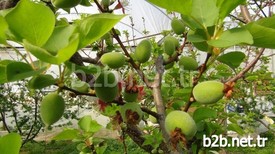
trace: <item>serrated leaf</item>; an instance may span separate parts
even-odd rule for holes
[[[8,26],[4,18],[5,17],[0,16],[0,44],[6,44],[6,31],[8,30]]]
[[[211,40],[207,41],[208,44],[215,47],[223,48],[230,47],[235,45],[244,44],[253,44],[253,38],[249,31],[244,28],[232,28],[234,29],[230,29],[223,32],[220,37],[215,40]]]
[[[22,139],[21,141],[21,136],[19,134],[15,133],[10,133],[0,138],[0,150],[1,154],[19,154],[19,152],[21,147]]]
[[[166,9],[170,11],[173,11],[186,15],[190,14],[192,10],[191,11],[192,7],[192,0],[147,0],[150,2],[158,6]]]
[[[81,129],[86,132],[93,133],[94,133],[100,130],[102,127],[101,125],[96,122],[98,121],[92,120],[91,116],[85,116],[83,117],[79,120],[78,125],[80,128]]]
[[[46,43],[46,42],[50,36],[53,31],[55,23],[55,16],[51,9],[45,5],[44,5],[40,3],[36,3],[29,0],[20,0],[16,6],[16,7],[11,10],[5,17],[7,22],[9,26],[10,31],[13,33],[17,40],[15,41],[19,41],[22,42],[24,38],[25,39],[29,41],[31,43],[38,46],[41,46]]]
[[[79,43],[79,35],[75,34],[74,34],[70,40],[69,45],[59,50],[55,56],[53,55],[45,49],[37,46],[33,45],[26,40],[23,40],[24,46],[26,50],[30,52],[36,57],[40,60],[46,62],[53,64],[57,64],[58,65],[66,61],[76,52],[77,52],[77,48]]]
[[[67,129],[65,130],[64,130],[58,134],[52,139],[54,140],[72,140],[78,137],[79,131],[76,129]]]
[[[88,17],[82,20],[79,25],[80,39],[80,43],[78,49],[85,47],[89,44],[90,44],[99,39],[105,34],[111,30],[115,25],[118,22],[125,16],[123,15],[117,15],[106,13],[103,13],[99,14],[95,14]]]
[[[193,118],[196,123],[203,120],[210,118],[216,118],[217,116],[217,111],[214,110],[206,107],[202,107],[197,109],[196,109],[194,113],[193,114]]]
[[[228,123],[227,130],[231,130],[236,132],[240,135],[243,135],[245,133],[243,129],[237,124],[233,123],[229,124]]]
[[[222,19],[223,19],[230,14],[230,12],[234,10],[237,6],[245,3],[247,1],[245,0],[217,0],[217,5],[219,9],[219,18]]]
[[[236,52],[230,52],[222,55],[217,58],[217,60],[225,64],[234,69],[240,66],[240,64],[244,61],[245,57],[246,57],[244,53],[239,51],[234,51]]]
[[[273,40],[275,40],[275,34],[274,36],[275,30],[275,16],[271,17],[259,20],[255,22],[252,22],[248,24],[243,28],[245,28],[250,32],[253,37],[253,46],[267,48],[275,49],[275,44]]]

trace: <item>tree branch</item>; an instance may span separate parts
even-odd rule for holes
[[[252,21],[252,20],[251,16],[248,10],[247,6],[243,5],[240,6],[242,16],[243,16],[247,24],[248,23]]]

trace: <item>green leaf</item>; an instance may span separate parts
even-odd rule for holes
[[[187,38],[187,40],[193,43],[194,42],[202,42],[207,40],[207,36],[204,31],[203,29],[197,29],[194,31],[190,30],[188,33]]]
[[[7,80],[6,73],[6,66],[0,64],[0,84],[8,82]]]
[[[85,6],[91,6],[91,1],[89,0],[82,0],[80,3],[80,5]]]
[[[275,43],[272,41],[275,40],[275,34],[274,36],[275,30],[275,16],[274,16],[272,17],[271,17],[259,20],[255,22],[252,22],[245,26],[246,29],[252,34],[253,38],[254,41],[252,45],[258,47],[268,48],[275,49]]]
[[[192,30],[189,31],[187,36],[187,40],[191,42],[192,42],[193,45],[198,49],[202,51],[208,51],[209,46],[206,41],[207,41],[208,37],[207,39],[207,35],[203,29],[195,29],[194,31]]]
[[[158,6],[166,9],[170,11],[173,11],[186,15],[190,14],[192,10],[191,11],[192,7],[192,0],[147,0],[150,2]]]
[[[78,137],[79,133],[80,132],[76,129],[68,129],[64,130],[58,134],[52,139],[54,140],[72,140]]]
[[[55,56],[46,50],[40,47],[33,45],[26,40],[23,40],[24,46],[26,50],[30,52],[36,57],[42,61],[47,62],[52,64],[56,64],[58,65],[70,59],[71,56],[76,52],[77,52],[77,48],[79,43],[79,35],[75,34],[71,37],[69,45],[59,50]]]
[[[0,84],[2,83],[11,82],[19,80],[33,76],[41,73],[41,72],[45,71],[46,68],[41,68],[37,70],[34,70],[30,64],[28,64],[21,62],[9,60],[2,60],[4,61],[0,61]]]
[[[92,120],[91,116],[85,116],[83,117],[79,120],[78,124],[80,128],[81,129],[86,132],[93,133],[97,132],[103,127],[94,120]]]
[[[210,118],[216,118],[217,116],[217,111],[214,110],[206,107],[202,107],[197,109],[196,109],[194,113],[193,114],[193,119],[194,119],[196,123],[202,120],[204,120]]]
[[[70,38],[75,30],[76,27],[73,25],[61,25],[63,26],[59,26],[55,27],[55,28],[52,34],[46,43],[43,47],[45,49],[53,55],[56,55],[60,49],[65,48],[70,42]]]
[[[8,26],[5,20],[1,15],[0,17],[0,44],[6,44],[6,31],[8,30]]]
[[[243,135],[245,133],[243,129],[237,124],[233,123],[229,124],[228,125],[227,130],[231,130],[236,132],[240,135]]]
[[[230,14],[230,12],[234,10],[237,6],[245,3],[247,1],[245,0],[217,0],[217,5],[219,9],[219,18],[222,19],[223,19]]]
[[[11,31],[16,37],[18,41],[22,42],[23,38],[27,40],[31,43],[38,46],[41,46],[46,43],[46,42],[50,36],[53,31],[55,23],[55,16],[51,9],[45,5],[44,5],[40,3],[36,3],[29,0],[20,0],[14,9],[10,12],[5,17]]]
[[[45,74],[39,74],[41,75],[35,76],[28,82],[28,87],[32,89],[41,89],[52,85],[56,83],[56,79],[52,78],[54,77],[48,74],[44,75]]]
[[[6,71],[6,67],[8,64],[14,62],[11,60],[4,60],[0,61],[0,84],[8,82],[7,77]]]
[[[230,52],[222,55],[217,58],[217,60],[227,65],[233,69],[239,67],[241,63],[242,63],[245,58],[246,57],[244,53],[239,51],[234,51],[236,52]]]
[[[211,40],[207,41],[208,44],[215,47],[224,48],[229,47],[234,45],[243,44],[253,44],[253,38],[249,31],[244,28],[232,28],[234,29],[230,29],[223,32],[220,37],[215,40]]]
[[[14,61],[14,62],[9,63],[6,67],[6,73],[7,81],[10,82],[11,82],[23,79],[39,74],[45,70],[45,68],[40,69],[38,70],[34,70],[30,64],[28,64],[21,62]]]
[[[218,19],[219,11],[219,10],[216,5],[216,0],[193,0],[192,5],[192,9],[191,16],[196,19],[197,22],[204,26],[204,28],[206,28],[215,25]],[[181,4],[180,6],[182,6]]]
[[[183,20],[184,24],[188,26],[191,30],[202,29],[204,28],[202,24],[198,23],[198,21],[196,21],[196,19],[189,15],[187,15],[181,14],[181,19]]]
[[[72,63],[68,61],[65,62],[66,68],[67,66],[69,70],[70,69],[73,72],[85,72],[87,74],[95,74],[100,72],[101,70],[101,68],[100,67],[95,65],[81,66],[74,63]]]
[[[21,137],[19,134],[15,133],[10,133],[0,138],[0,150],[1,154],[19,154],[21,145],[22,142]]]
[[[123,15],[117,15],[106,13],[102,14],[95,14],[88,17],[81,21],[79,26],[80,38],[80,43],[78,49],[85,47],[89,44],[93,43],[95,41],[100,38],[106,33],[110,31],[115,25],[118,22],[125,16]]]

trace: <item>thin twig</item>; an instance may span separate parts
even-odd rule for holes
[[[37,122],[37,118],[38,114],[37,116],[38,112],[38,102],[39,100],[37,96],[35,96],[34,99],[35,103],[35,107],[34,112],[35,112],[34,117],[34,121],[28,133],[26,138],[25,139],[22,144],[22,146],[30,140],[31,140],[30,136],[33,130],[33,129]]]
[[[9,128],[8,127],[7,123],[6,122],[5,113],[4,112],[0,112],[1,116],[1,119],[3,123],[4,128],[10,133],[11,132]]]
[[[247,6],[243,5],[240,6],[240,7],[242,15],[246,21],[246,23],[248,23],[252,21],[251,15],[250,14],[247,8]]]
[[[267,17],[267,15],[266,14],[261,7],[257,2],[256,0],[253,0],[254,2],[257,6],[264,16],[266,19]]]

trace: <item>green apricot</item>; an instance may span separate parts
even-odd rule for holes
[[[171,24],[172,30],[178,35],[180,35],[184,33],[185,31],[185,25],[182,20],[175,18],[173,20],[172,18]]]
[[[137,124],[141,121],[143,114],[143,113],[139,104],[137,103],[127,103],[122,106],[121,105],[120,112],[121,116],[123,120],[126,123],[133,124]]]
[[[181,129],[181,131],[185,136],[188,139],[190,139],[196,134],[197,130],[196,124],[192,117],[187,113],[183,111],[172,111],[166,116],[165,123],[165,127],[166,131],[170,134],[174,131],[175,131],[176,128]]]
[[[137,100],[138,96],[138,92],[134,93],[124,92],[123,95],[124,100],[127,102],[135,102]]]
[[[198,66],[198,64],[196,60],[191,57],[183,56],[182,56],[179,61],[179,66],[185,70],[197,70]]]
[[[41,102],[40,109],[40,115],[43,122],[46,126],[47,127],[53,124],[59,120],[62,116],[64,112],[65,108],[65,102],[63,98],[59,95],[56,93],[51,93],[45,96],[44,97]]]
[[[152,45],[150,41],[148,40],[142,40],[137,46],[135,52],[135,57],[138,62],[143,63],[147,62],[149,59],[151,55],[152,49]]]
[[[95,92],[97,97],[103,101],[105,102],[109,102],[113,101],[116,97],[118,93],[118,84],[115,76],[112,72],[106,71],[105,72],[101,72],[99,76],[96,78],[94,86]]]
[[[78,81],[73,81],[71,84],[72,89],[73,89],[80,92],[85,93],[87,93],[88,92],[90,88],[89,84],[83,81],[77,80]]]
[[[109,67],[114,69],[122,67],[124,64],[126,59],[124,55],[122,53],[116,52],[110,52],[108,53],[104,53],[106,54],[102,55],[101,60],[102,63],[109,66]]]
[[[196,101],[202,104],[210,104],[218,102],[219,100],[223,98],[224,94],[223,89],[224,91],[224,84],[220,82],[216,81],[204,81],[206,82],[202,82],[196,85],[193,90],[193,94]]]
[[[150,115],[149,116],[149,120],[153,123],[157,123],[157,120],[154,116]],[[150,110],[156,112],[156,107],[154,107]]]
[[[52,3],[55,7],[60,8],[71,8],[77,6],[79,3],[80,5],[81,0],[51,0]]]
[[[175,37],[170,36],[166,36],[168,37],[165,37],[163,47],[164,47],[164,51],[167,55],[172,56],[175,52],[176,48],[179,46],[179,42],[178,41]]]

